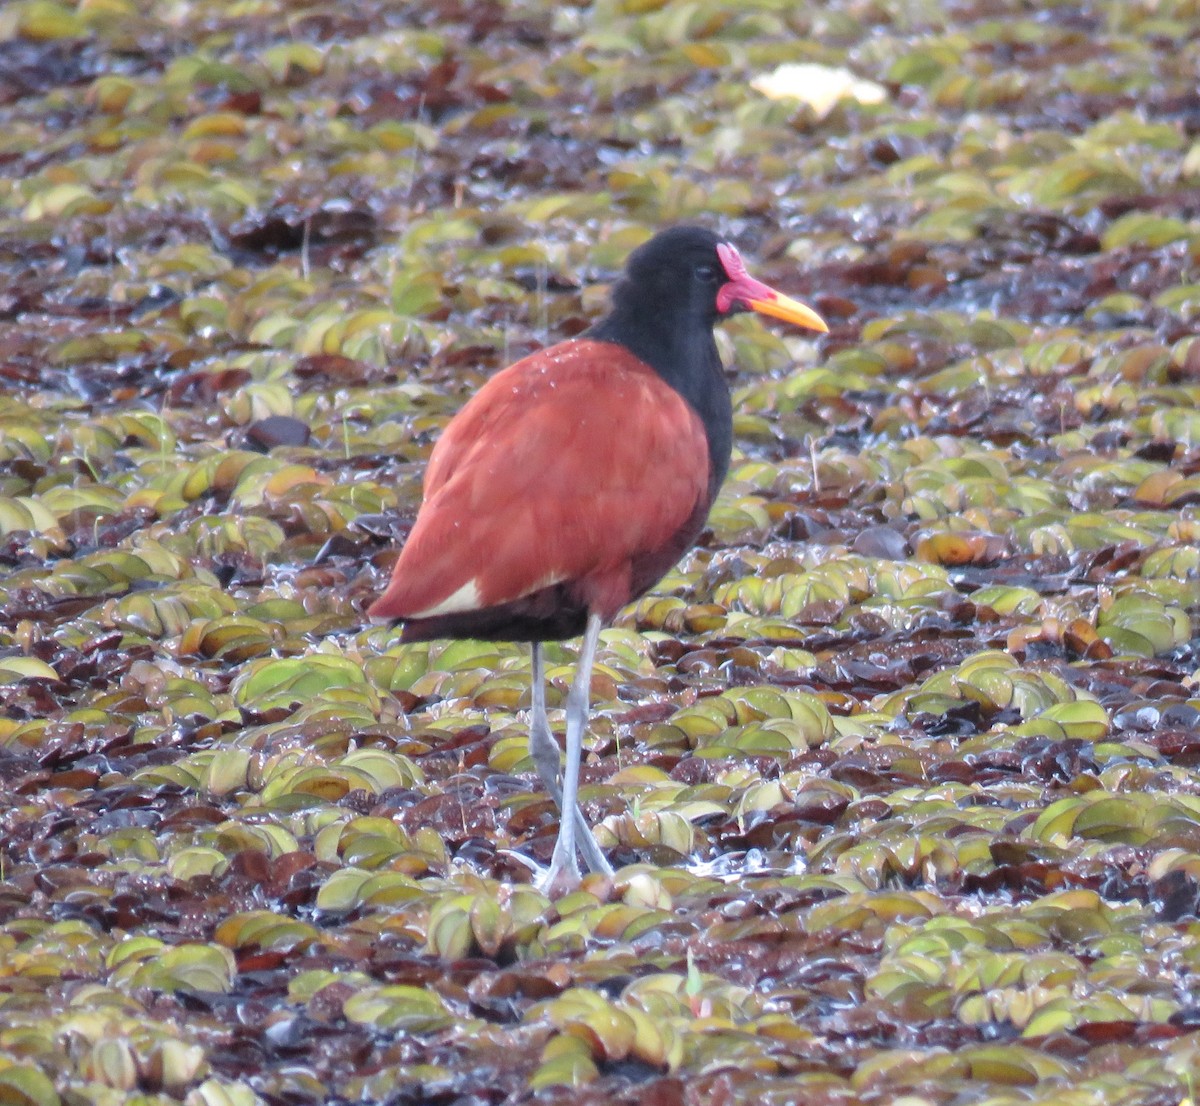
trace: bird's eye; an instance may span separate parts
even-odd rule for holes
[[[701,263],[695,267],[694,272],[695,278],[704,283],[716,283],[718,279],[718,274],[715,266],[705,263]]]

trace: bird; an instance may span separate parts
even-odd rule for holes
[[[714,335],[716,322],[748,310],[819,332],[829,330],[815,310],[751,277],[736,247],[705,226],[678,225],[660,231],[633,251],[610,293],[610,311],[583,333],[528,355],[493,375],[450,420],[432,450],[424,477],[423,500],[384,591],[366,610],[373,622],[401,623],[402,642],[465,638],[531,643],[530,755],[538,776],[559,807],[561,822],[549,866],[536,882],[545,889],[567,889],[581,882],[576,847],[590,872],[615,874],[578,806],[578,779],[589,709],[590,678],[601,630],[622,608],[654,586],[697,540],[729,468],[733,437],[732,399]],[[546,715],[542,643],[581,636],[582,644],[566,703],[565,765]]]

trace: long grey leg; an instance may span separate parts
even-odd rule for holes
[[[559,768],[560,752],[550,730],[545,706],[544,677],[540,643],[532,644],[532,704],[529,747],[539,778],[559,807],[563,821],[568,820],[563,801],[563,793],[559,785]],[[576,802],[570,820],[574,822],[574,832],[589,871],[612,875],[612,870]],[[588,691],[590,684],[590,673],[595,646],[593,641],[592,652],[587,661],[588,673],[583,693],[584,697],[583,716],[586,725]],[[570,731],[571,699],[568,703],[568,742]],[[578,738],[581,746],[582,727]],[[581,653],[580,666],[585,662]],[[577,669],[576,686],[580,676]]]
[[[574,681],[568,697],[566,712],[566,761],[564,765],[560,828],[549,869],[540,882],[544,889],[553,889],[561,876],[566,875],[572,884],[579,880],[579,871],[575,851],[577,842],[576,831],[581,828],[577,841],[584,850],[589,868],[612,875],[612,870],[583,819],[577,800],[578,782],[582,751],[582,739],[589,715],[590,681],[602,621],[596,614],[589,614]]]
[[[550,729],[546,712],[544,679],[541,644],[535,641],[532,645],[532,705],[529,740],[529,750],[539,777],[547,790],[561,808],[561,790],[559,784],[560,751]]]

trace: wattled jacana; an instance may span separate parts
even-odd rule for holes
[[[460,638],[532,642],[532,709],[530,751],[540,778],[561,806],[560,830],[543,887],[578,881],[577,843],[590,870],[613,873],[576,803],[582,739],[588,716],[590,676],[600,630],[622,607],[651,588],[697,539],[728,468],[732,437],[732,403],[712,330],[721,318],[749,309],[822,332],[828,328],[811,309],[749,277],[736,248],[706,229],[682,225],[662,232],[631,253],[608,315],[580,336],[524,358],[493,376],[449,423],[431,455],[424,481],[424,501],[384,594],[368,609],[370,617],[403,622],[402,641]],[[540,642],[582,635],[583,644],[566,707],[566,761],[559,786],[560,755],[546,716]]]

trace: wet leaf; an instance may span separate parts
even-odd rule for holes
[[[1194,20],[1188,4],[1060,6],[730,5],[719,0],[298,5],[26,1],[0,6],[0,890],[0,1097],[22,1102],[160,1100],[207,1106],[338,1101],[809,1101],[1189,1100],[1200,873],[1197,791],[1200,376]],[[735,239],[754,275],[820,309],[832,332],[815,339],[746,312],[715,327],[736,410],[730,471],[697,545],[602,634],[583,755],[581,807],[616,871],[552,901],[529,882],[550,857],[559,815],[528,754],[530,653],[523,643],[404,642],[363,620],[414,520],[429,452],[453,413],[500,367],[596,322],[627,255],[663,224],[708,224]],[[550,727],[561,742],[578,646],[544,643]],[[773,100],[749,83],[796,67],[811,83]]]

